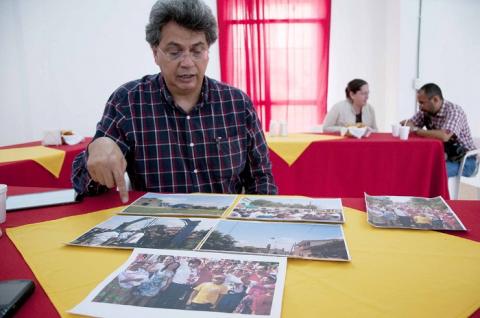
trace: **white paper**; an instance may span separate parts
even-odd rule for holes
[[[76,134],[72,134],[74,135],[63,135],[62,137],[64,141],[67,145],[74,145],[80,143],[84,140],[84,137]]]
[[[102,297],[106,298],[106,291],[116,290],[111,287],[118,281],[118,277],[128,269],[132,264],[147,260],[156,259],[156,257],[171,256],[177,261],[186,261],[195,258],[200,259],[202,263],[225,264],[228,262],[245,265],[258,262],[261,266],[263,262],[268,263],[270,268],[275,268],[276,280],[273,289],[273,297],[269,315],[263,315],[260,317],[280,317],[286,270],[286,258],[278,257],[243,255],[222,254],[218,253],[194,252],[169,250],[135,249],[129,259],[123,265],[110,275],[101,283],[79,304],[69,311],[70,313],[97,317],[114,317],[118,318],[127,317],[164,317],[187,318],[240,318],[255,316],[250,314],[230,313],[225,313],[213,311],[203,311],[180,309],[172,309],[145,307],[133,305],[127,305],[93,301],[97,296],[97,300]]]

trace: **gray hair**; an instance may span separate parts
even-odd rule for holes
[[[161,33],[162,29],[168,22],[172,21],[183,27],[193,31],[204,32],[208,46],[215,42],[217,38],[217,25],[216,20],[210,8],[205,3],[200,0],[158,0],[153,6],[150,13],[149,22],[146,26],[146,40],[152,47],[156,47],[161,40]]]

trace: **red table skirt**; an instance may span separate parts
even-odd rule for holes
[[[0,183],[10,186],[40,187],[59,188],[72,188],[71,177],[71,166],[75,156],[86,148],[91,139],[92,138],[86,138],[84,142],[71,146],[67,145],[57,146],[47,146],[54,149],[64,150],[66,153],[60,174],[58,178],[54,176],[48,171],[37,163],[32,160],[24,160],[4,163],[0,163]],[[39,141],[11,146],[3,147],[0,149],[37,146],[42,145]]]
[[[274,152],[270,151],[274,177],[279,189],[279,194],[290,195],[302,195],[314,197],[363,197],[365,192],[371,195],[389,195],[433,197],[442,195],[445,200],[449,198],[447,176],[442,141],[411,136],[406,142],[393,137],[389,134],[376,133],[365,139],[346,138],[339,140],[319,141],[312,143],[296,161],[290,166]]]

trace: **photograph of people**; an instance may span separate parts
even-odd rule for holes
[[[347,85],[346,90],[345,88],[346,99],[335,104],[328,112],[323,123],[323,132],[340,132],[343,127],[355,126],[360,127],[369,127],[375,131],[377,131],[377,126],[373,107],[369,104],[367,102],[369,95],[369,85],[364,79],[352,79]]]
[[[164,308],[181,310],[204,311],[258,315],[269,315],[272,309],[272,302],[277,284],[278,263],[257,261],[253,256],[252,261],[223,258],[218,259],[165,255],[138,254],[135,260],[102,289],[93,299],[94,302],[135,306],[139,307]]]

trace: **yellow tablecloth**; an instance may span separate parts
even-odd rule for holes
[[[290,134],[285,137],[271,137],[267,136],[266,140],[269,148],[273,151],[279,156],[290,166],[294,163],[311,143],[315,141],[321,141],[339,139],[345,138],[340,136],[325,135],[313,134]]]
[[[33,160],[39,164],[51,173],[57,178],[59,177],[60,173],[65,157],[65,151],[46,147],[42,146],[34,146],[30,147],[26,147],[6,149],[0,149],[0,163],[11,162],[23,160]]]
[[[282,317],[296,318],[309,317],[466,317],[480,307],[480,243],[437,232],[426,231],[375,229],[366,223],[366,214],[349,208],[345,208],[346,223],[344,229],[352,260],[351,262],[340,262],[289,260],[282,310]],[[121,208],[108,210],[7,229],[7,233],[21,253],[61,315],[65,317],[75,317],[64,312],[81,301],[90,291],[128,258],[130,251],[124,250],[67,246],[63,245],[109,217]]]

